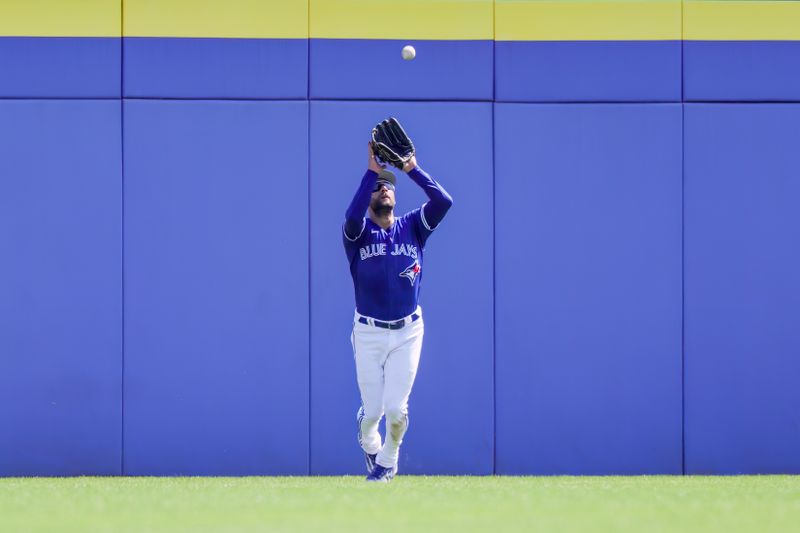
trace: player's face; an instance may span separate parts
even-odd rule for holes
[[[395,193],[394,188],[391,184],[379,182],[372,194],[371,198],[370,207],[375,211],[385,210],[388,208],[393,209],[395,205]]]

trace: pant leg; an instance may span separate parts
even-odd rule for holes
[[[373,454],[378,453],[381,448],[381,437],[378,431],[379,422],[383,415],[384,376],[383,363],[387,351],[389,339],[384,330],[361,324],[356,322],[351,337],[353,347],[357,378],[362,404],[357,414],[359,429],[358,436],[359,444],[366,453]]]
[[[408,427],[408,401],[416,375],[420,357],[424,332],[423,321],[419,319],[405,328],[395,332],[398,343],[389,353],[384,366],[384,378],[383,405],[386,415],[386,436],[385,443],[377,458],[377,463],[385,467],[392,467],[397,465],[399,454],[399,449]]]

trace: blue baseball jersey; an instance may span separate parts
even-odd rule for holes
[[[381,320],[392,321],[412,314],[417,308],[422,275],[424,247],[434,228],[425,220],[424,206],[395,219],[392,226],[385,230],[365,216],[361,233],[353,240],[344,232],[343,239],[354,285],[357,311],[364,315]]]

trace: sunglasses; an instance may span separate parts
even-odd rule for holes
[[[395,185],[389,182],[383,181],[377,181],[374,188],[372,193],[380,191],[384,185],[387,189],[391,191],[395,191]]]

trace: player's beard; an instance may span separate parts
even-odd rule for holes
[[[375,214],[379,217],[384,217],[392,212],[394,207],[390,201],[382,203],[380,199],[372,200],[370,207]]]

